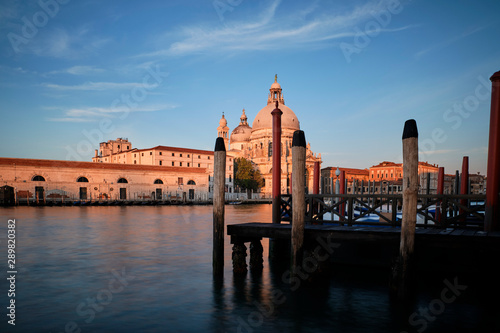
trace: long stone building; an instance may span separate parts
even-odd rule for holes
[[[207,168],[201,168],[124,164],[84,162],[13,158],[0,158],[0,184],[5,185],[13,189],[13,193],[17,202],[48,200],[56,201],[69,200],[173,200],[207,200],[211,198],[209,189],[211,173]]]

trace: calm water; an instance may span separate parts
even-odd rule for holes
[[[386,270],[363,269],[341,266],[320,282],[302,284],[300,290],[293,290],[282,280],[282,272],[270,270],[267,255],[268,242],[264,240],[264,272],[259,276],[248,275],[244,278],[233,278],[231,266],[231,246],[226,236],[224,279],[222,283],[213,282],[211,265],[212,227],[212,206],[160,206],[156,207],[22,207],[1,209],[0,245],[0,295],[1,313],[0,332],[289,332],[419,332],[494,331],[500,313],[498,305],[486,307],[479,292],[471,285],[450,303],[439,301],[445,286],[441,277],[426,279],[427,288],[422,289],[413,305],[407,309],[391,303],[388,294],[388,276]],[[7,222],[9,218],[16,218],[16,327],[7,324],[8,289],[7,276]],[[243,206],[226,206],[226,223],[270,222],[271,205]],[[430,314],[415,314],[418,309],[430,309]],[[450,282],[458,276],[447,276]],[[467,280],[458,277],[460,285]],[[413,324],[408,323],[413,314]]]

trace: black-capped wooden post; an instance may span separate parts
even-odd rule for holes
[[[305,217],[305,172],[306,166],[305,162],[306,158],[306,144],[304,132],[300,130],[298,130],[293,133],[292,147],[292,222],[291,245],[292,249],[291,255],[292,267],[292,275],[302,263],[304,239]]]
[[[402,219],[399,257],[395,269],[393,277],[395,278],[393,286],[393,291],[399,300],[403,300],[407,298],[410,289],[411,279],[412,260],[414,251],[417,210],[417,198],[419,186],[418,171],[418,133],[416,121],[412,119],[405,121],[405,124],[402,138],[403,150],[403,196]]]
[[[213,199],[213,271],[214,275],[223,275],[224,257],[224,216],[225,212],[224,208],[225,200],[224,196],[225,194],[225,181],[226,159],[226,151],[224,141],[222,137],[218,137],[216,141],[214,153],[214,176]]]

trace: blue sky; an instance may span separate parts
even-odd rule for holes
[[[445,166],[447,174],[461,168],[462,156],[470,156],[470,172],[486,173],[491,84],[488,77],[500,69],[500,3],[496,1],[306,1],[266,0],[73,1],[65,0],[21,1],[5,0],[0,4],[0,108],[2,123],[0,156],[90,161],[98,142],[125,136],[139,149],[161,145],[213,150],[219,120],[223,111],[231,130],[238,125],[244,107],[250,123],[261,108],[266,105],[268,90],[277,73],[286,103],[297,115],[314,152],[322,154],[323,165],[365,168],[385,160],[398,162],[402,161],[401,138],[404,121],[415,118],[419,128],[420,160]]]

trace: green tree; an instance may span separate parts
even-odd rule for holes
[[[235,185],[239,187],[244,190],[250,190],[257,191],[262,188],[264,184],[262,176],[260,172],[254,164],[250,161],[244,158],[237,158],[234,162],[234,179]]]

